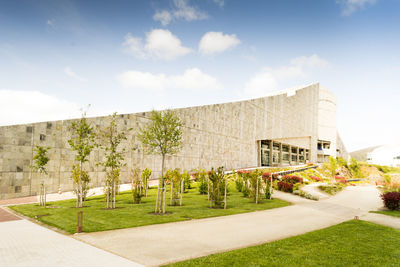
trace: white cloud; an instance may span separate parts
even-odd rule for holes
[[[150,58],[166,60],[172,60],[190,53],[192,49],[182,46],[180,39],[174,35],[168,30],[160,29],[155,29],[146,34],[146,42],[144,45],[141,38],[134,37],[129,33],[125,36],[125,40],[122,45],[125,52],[136,57],[141,58]]]
[[[170,12],[166,10],[162,10],[164,11],[159,11],[154,14],[153,19],[156,21],[160,21],[163,26],[164,26],[168,25],[171,21],[172,20],[172,16]]]
[[[269,92],[277,90],[277,86],[278,86],[277,80],[273,73],[268,70],[269,69],[264,69],[259,72],[252,77],[250,79],[245,85],[244,92],[246,96],[251,97],[260,97],[264,96]]]
[[[224,0],[213,0],[214,2],[215,3],[221,7],[223,7],[225,3]]]
[[[75,103],[63,100],[53,96],[36,91],[19,91],[2,89],[0,92],[0,125],[9,125],[43,121],[67,119],[80,117],[80,107]]]
[[[48,25],[52,27],[54,27],[54,20],[50,19],[48,19],[46,23]]]
[[[240,44],[240,40],[237,38],[235,34],[224,34],[221,32],[206,32],[208,33],[204,34],[199,43],[199,52],[203,54],[208,54],[208,55],[222,52],[229,49],[234,47]]]
[[[132,70],[122,73],[117,76],[117,81],[125,88],[156,91],[160,92],[169,89],[192,90],[216,90],[222,88],[221,84],[212,76],[203,72],[197,68],[192,68],[186,70],[182,75],[175,75],[155,74],[147,72],[143,72]]]
[[[146,53],[145,53],[142,41],[142,40],[143,39],[134,37],[129,33],[125,36],[125,40],[122,45],[123,47],[123,51],[126,53],[139,58],[144,58],[146,57]]]
[[[84,78],[83,78],[78,75],[73,71],[72,70],[69,66],[68,66],[64,68],[64,73],[68,76],[75,79],[81,81],[81,82],[85,82],[88,80]]]
[[[302,67],[317,68],[324,68],[329,66],[329,63],[325,60],[319,57],[318,55],[314,54],[313,55],[309,57],[303,56],[295,58],[290,61],[292,63],[291,64]]]
[[[278,87],[281,82],[284,82],[289,80],[301,78],[305,78],[308,74],[317,69],[325,68],[329,66],[329,63],[315,54],[308,57],[304,56],[295,58],[291,60],[289,66],[283,66],[278,68],[274,68],[266,67],[262,69],[257,73],[251,77],[245,85],[244,90],[244,95],[251,98],[258,97],[262,97],[267,95],[275,91],[278,91]]]
[[[189,0],[173,0],[174,7],[170,10],[165,10],[157,11],[152,18],[156,21],[160,21],[164,27],[167,25],[173,20],[178,19],[183,19],[187,21],[190,21],[208,19],[208,14],[200,10],[197,7],[188,5]]]
[[[376,0],[338,0],[337,3],[339,3],[342,7],[342,15],[347,16],[348,16],[360,9],[366,8],[364,7],[367,5],[372,5],[376,3]]]

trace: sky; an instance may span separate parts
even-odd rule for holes
[[[118,0],[112,1],[34,0],[0,0],[0,125],[6,125],[80,117],[82,111],[88,109],[88,116],[107,115],[114,112],[125,113],[228,102],[265,96],[271,92],[318,82],[337,96],[337,120],[339,133],[349,151],[400,141],[400,63],[400,0],[284,0],[278,1],[256,0],[249,1],[229,0]]]

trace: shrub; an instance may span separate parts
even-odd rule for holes
[[[344,178],[346,177],[339,176],[335,176],[335,180],[340,183],[344,184],[348,181]]]
[[[292,193],[293,191],[293,184],[287,183],[283,181],[279,181],[281,182],[278,182],[278,188],[280,191]]]
[[[242,192],[244,197],[248,197],[250,195],[251,191],[249,186],[250,180],[249,182],[250,174],[251,172],[247,170],[238,170],[237,173],[239,176],[239,178],[237,178],[242,180],[242,187],[241,192]]]
[[[262,175],[260,171],[255,170],[255,171],[250,172],[248,175],[248,177],[250,185],[249,190],[250,188],[250,195],[253,199],[253,200],[257,205],[263,186],[262,179]]]
[[[189,173],[189,172],[186,171],[181,174],[184,180],[184,187],[185,191],[186,189],[190,189],[192,188],[191,185],[191,177]]]
[[[386,207],[391,210],[394,210],[399,209],[400,203],[400,192],[388,192],[383,194],[382,193],[381,197],[384,203],[385,207]]]
[[[315,176],[310,176],[310,179],[317,182],[321,182],[323,180],[319,177]]]
[[[208,184],[207,173],[202,168],[201,170],[199,169],[200,170],[193,175],[198,183],[199,183],[199,193],[202,194],[207,194],[208,192]]]
[[[265,189],[265,195],[266,199],[271,199],[273,190],[272,191],[271,184],[271,178],[270,173],[263,173],[263,176],[262,174],[265,184],[266,184]],[[271,188],[271,192],[270,190]]]
[[[282,177],[282,181],[290,184],[303,183],[303,178],[297,176],[291,175],[286,175]]]
[[[238,192],[242,192],[243,188],[243,180],[239,175],[235,181],[235,185]]]
[[[222,208],[224,205],[224,201],[225,181],[225,177],[223,169],[223,167],[219,167],[216,171],[212,168],[210,172],[209,173],[209,177],[208,177],[211,183],[210,186],[210,207],[218,208]]]

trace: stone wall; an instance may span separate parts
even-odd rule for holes
[[[191,170],[199,167],[208,169],[212,167],[223,166],[227,169],[231,169],[258,166],[259,156],[258,140],[271,139],[288,139],[292,145],[303,146],[305,142],[309,145],[311,161],[316,161],[316,144],[318,137],[318,127],[319,97],[320,87],[318,83],[298,90],[294,95],[285,93],[251,100],[195,107],[176,109],[177,114],[184,122],[183,136],[184,144],[179,154],[175,156],[168,156],[166,162],[166,168],[180,168],[184,170]],[[57,121],[0,127],[0,199],[33,195],[38,192],[40,182],[44,179],[48,192],[57,192],[59,185],[64,192],[71,190],[73,186],[70,176],[75,154],[70,148],[67,141],[70,137],[70,130],[73,120]],[[117,115],[118,125],[120,130],[134,129],[128,133],[128,139],[121,144],[128,150],[125,156],[127,166],[122,169],[121,178],[122,183],[129,182],[129,174],[134,166],[151,168],[153,172],[153,179],[159,176],[161,165],[161,157],[156,155],[145,155],[136,135],[138,128],[148,122],[150,112],[141,113]],[[47,167],[48,175],[42,177],[37,173],[31,171],[30,167],[32,156],[32,150],[35,145],[48,146],[50,159]],[[105,174],[102,167],[96,166],[96,162],[103,159],[103,152],[95,148],[90,157],[90,162],[86,164],[90,170],[91,186],[103,186]],[[98,130],[108,125],[109,117],[97,117],[87,119]]]

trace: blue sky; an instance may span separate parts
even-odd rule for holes
[[[80,109],[90,103],[89,115],[105,115],[115,111],[123,113],[224,102],[257,97],[282,89],[319,82],[338,97],[338,128],[349,151],[369,146],[400,141],[399,114],[400,86],[400,0],[364,0],[240,1],[228,0],[98,1],[40,1],[0,0],[0,125],[79,117]]]

